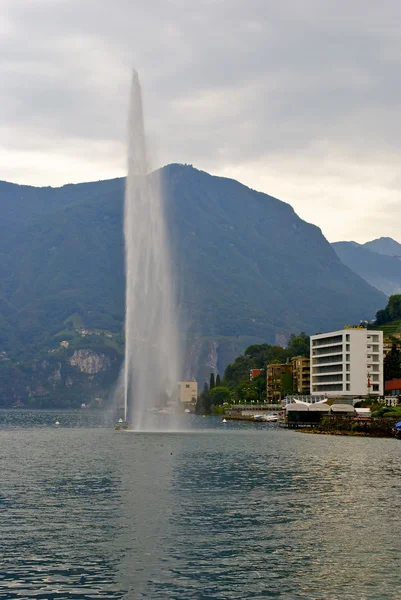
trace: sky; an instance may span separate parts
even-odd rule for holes
[[[401,100],[401,2],[394,0],[225,0],[1,0],[0,15],[0,179],[19,183],[45,186],[125,176],[128,102],[132,67],[139,71],[143,91],[146,126],[154,168],[173,162],[187,163],[216,175],[229,177],[290,203],[302,218],[319,226],[330,241],[351,240],[362,242],[385,235],[400,240],[401,199],[400,182],[401,121],[399,115]]]

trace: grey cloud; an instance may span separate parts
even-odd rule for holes
[[[316,0],[280,3],[272,0],[205,0],[195,3],[184,0],[85,0],[4,0],[6,23],[0,39],[0,75],[3,85],[0,94],[0,136],[12,151],[28,150],[34,156],[35,149],[71,154],[76,146],[79,157],[88,152],[104,166],[108,154],[115,167],[117,154],[121,170],[125,163],[125,131],[131,66],[139,68],[144,91],[148,131],[157,142],[161,162],[187,161],[216,172],[246,168],[251,173],[246,182],[252,185],[252,170],[274,168],[275,179],[292,177],[301,186],[297,197],[287,198],[301,213],[308,203],[304,172],[320,181],[319,190],[336,180],[340,191],[363,184],[359,173],[386,165],[390,172],[398,167],[401,133],[397,114],[401,96],[401,84],[397,75],[401,61],[401,40],[399,36],[401,5],[393,0],[381,5],[377,2]],[[332,195],[322,192],[322,202],[327,204],[327,214],[333,211]],[[343,171],[346,164],[356,167],[358,179]],[[387,174],[385,185],[394,192],[394,185]],[[395,211],[393,196],[389,206]],[[355,211],[362,205],[355,201]]]

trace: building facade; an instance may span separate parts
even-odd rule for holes
[[[198,392],[198,387],[196,381],[180,381],[178,385],[178,398],[180,402],[189,403],[195,402],[197,398]]]
[[[311,389],[311,394],[327,394],[327,396],[383,396],[383,332],[356,327],[328,333],[314,335],[310,337]]]
[[[297,356],[292,358],[293,387],[293,391],[299,394],[308,394],[310,389],[310,359],[302,356]]]
[[[280,403],[282,399],[286,396],[289,390],[292,386],[292,363],[286,363],[284,364],[271,364],[267,366],[266,384],[267,400],[268,404],[275,404]]]

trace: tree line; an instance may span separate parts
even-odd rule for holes
[[[267,344],[255,344],[250,346],[230,364],[226,367],[222,380],[218,374],[211,373],[209,383],[205,383],[203,390],[199,396],[196,405],[196,412],[200,414],[221,413],[224,403],[247,402],[264,402],[266,395],[266,365],[274,363],[283,363],[295,356],[301,356],[310,357],[310,338],[303,332],[298,335],[291,334],[287,347]],[[251,369],[260,369],[261,373],[250,380],[250,373]]]

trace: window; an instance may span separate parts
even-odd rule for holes
[[[346,341],[349,342],[350,340],[350,334],[346,334]]]
[[[185,388],[186,386],[186,388],[190,388],[190,384],[186,384]]]
[[[346,386],[346,391],[350,391],[350,384],[347,383]]]
[[[350,355],[348,354],[346,354],[346,361],[349,362],[350,360]]]
[[[349,352],[350,350],[350,344],[346,344],[346,351]]]
[[[348,363],[346,366],[346,371],[350,372],[348,371],[350,371],[350,366]]]
[[[374,384],[373,387],[373,391],[379,391],[379,386],[378,384]]]
[[[346,381],[350,381],[350,374],[346,374]]]
[[[373,342],[379,342],[379,335],[373,335],[372,338]]]

